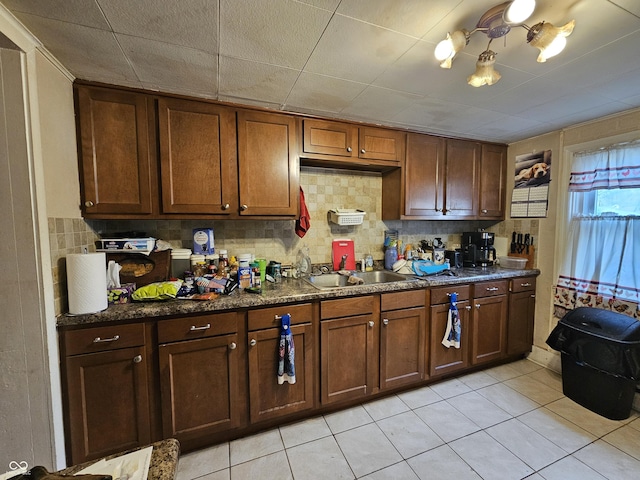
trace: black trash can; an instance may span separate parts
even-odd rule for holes
[[[561,353],[563,392],[566,396],[581,405],[607,418],[615,420],[627,419],[630,415],[634,396],[640,375],[640,322],[628,316],[607,310],[585,307],[580,307],[566,314],[558,323],[547,339],[547,344]]]

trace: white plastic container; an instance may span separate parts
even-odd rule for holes
[[[238,272],[238,285],[240,289],[251,288],[251,269],[250,265],[251,259],[251,254],[241,254],[238,258],[239,263]]]
[[[171,275],[174,277],[183,278],[184,272],[190,270],[190,257],[193,252],[189,249],[172,249],[171,254]]]
[[[513,257],[508,256],[499,257],[499,263],[501,267],[513,269],[525,269],[527,261],[527,258]]]

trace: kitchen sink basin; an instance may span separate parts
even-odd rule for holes
[[[415,277],[400,274],[384,270],[379,271],[363,272],[354,272],[350,275],[362,279],[365,285],[372,285],[377,284],[398,282],[415,281]],[[330,289],[356,285],[358,283],[349,283],[349,275],[344,275],[337,273],[328,273],[320,275],[313,276],[303,279],[318,289]]]

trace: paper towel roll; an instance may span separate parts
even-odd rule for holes
[[[106,275],[106,253],[89,253],[87,254],[71,254],[66,256],[67,272],[67,282],[69,305],[69,313],[75,315],[81,314],[94,313],[106,309],[108,305],[107,298]]]

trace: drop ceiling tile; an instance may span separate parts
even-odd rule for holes
[[[39,16],[25,15],[30,29],[55,57],[77,78],[118,84],[125,81],[137,83],[138,79],[112,33],[105,31],[76,24],[47,19]]]
[[[562,116],[560,115],[551,119],[549,123],[556,129],[563,128],[595,119],[601,117],[628,110],[627,105],[621,102],[611,101],[607,101],[607,99],[598,98],[602,103],[599,105],[594,105],[580,111],[573,110],[567,110],[567,112],[572,112],[567,115]]]
[[[551,101],[526,110],[526,115],[529,119],[552,124],[558,126],[565,126],[569,124],[588,120],[599,116],[595,112],[606,104],[610,104],[611,100],[594,94],[593,92],[583,89],[576,89],[575,91],[564,95]],[[623,110],[623,106],[619,103],[618,107]]]
[[[298,79],[293,88],[287,100],[287,109],[294,108],[297,112],[301,108],[317,111],[337,113],[346,108],[367,86],[363,84],[326,76],[312,74],[303,72]]]
[[[302,3],[310,5],[319,8],[331,11],[335,11],[338,6],[341,2],[341,0],[298,0]]]
[[[540,131],[546,129],[545,125],[540,122],[519,116],[504,115],[500,115],[495,117],[488,116],[485,122],[479,125],[474,129],[469,131],[469,134],[481,138],[492,141],[503,142],[511,142],[525,137],[514,136],[513,132],[530,131]]]
[[[250,0],[244,1],[220,0],[220,54],[226,56],[298,69],[302,69],[318,41],[331,17],[331,12],[288,0]]]
[[[267,64],[248,61],[240,59],[221,56],[219,60],[220,80],[219,91],[220,95],[233,98],[258,100],[269,103],[283,104],[299,75],[299,71]]]
[[[628,11],[639,17],[640,17],[640,3],[636,0],[609,0],[614,4],[618,5],[619,7]]]
[[[30,18],[23,13],[35,15],[42,17],[86,26],[106,30],[110,30],[109,25],[99,7],[94,1],[80,0],[2,0],[2,4],[14,13],[19,19]]]
[[[637,80],[640,78],[640,68],[611,77],[604,78],[590,85],[588,89],[597,91],[599,95],[615,100],[621,100],[635,96],[640,95],[640,81]]]
[[[416,40],[408,36],[335,14],[305,67],[305,71],[312,73],[324,74],[339,78],[365,83],[370,83],[414,44]]]
[[[341,113],[348,115],[352,118],[357,117],[364,120],[374,118],[378,119],[382,121],[389,120],[401,111],[407,108],[422,97],[419,96],[373,86],[369,86],[358,95]]]
[[[202,51],[121,34],[116,34],[117,38],[141,81],[148,85],[155,85],[157,90],[193,94],[197,93],[214,97],[217,93],[217,57],[206,54]]]
[[[114,32],[121,33],[202,50],[211,54],[217,54],[218,27],[217,29],[218,12],[217,3],[206,0],[182,0],[178,3],[174,0],[137,0],[133,2],[128,0],[97,0],[107,17]]]
[[[451,11],[451,0],[441,0],[425,2],[424,0],[404,0],[400,3],[396,0],[369,0],[365,2],[361,0],[343,0],[337,9],[337,13],[398,32],[417,37],[421,37]]]
[[[468,107],[441,101],[427,97],[415,103],[392,118],[393,121],[415,125],[420,125],[430,131],[431,128],[447,131],[458,132],[457,125],[467,121],[465,117]]]

